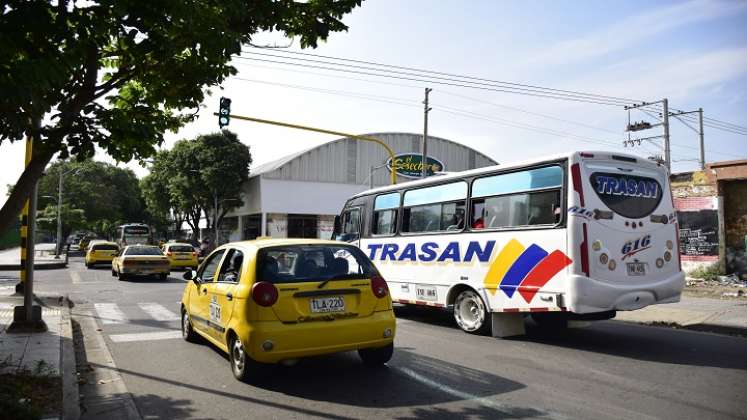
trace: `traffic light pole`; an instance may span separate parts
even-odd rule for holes
[[[391,183],[392,185],[396,184],[397,179],[396,172],[396,165],[394,151],[384,142],[374,137],[359,135],[324,129],[276,121],[235,115],[232,114],[227,117],[248,121],[284,127],[340,136],[356,139],[356,140],[373,142],[378,144],[384,148],[390,157],[391,165],[390,171],[391,175]],[[214,115],[221,117],[220,113],[214,113]]]

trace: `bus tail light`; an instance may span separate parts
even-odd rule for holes
[[[586,152],[581,152],[580,155],[581,157],[588,158],[594,158],[594,154]]]
[[[580,166],[577,162],[571,166],[572,180],[574,190],[578,194],[579,198],[579,202],[582,207],[584,206],[584,198],[582,182],[580,171]]]
[[[371,277],[371,287],[374,295],[378,298],[382,298],[388,295],[388,286],[384,278],[380,274],[376,274]]]
[[[258,305],[262,306],[267,307],[271,306],[277,302],[278,298],[278,291],[276,287],[271,283],[267,282],[258,282],[253,285],[251,290],[251,294],[253,299]]]
[[[582,271],[587,277],[590,275],[589,270],[589,254],[588,249],[587,228],[586,223],[582,223],[583,236],[583,240],[580,245],[581,261],[581,267]]]

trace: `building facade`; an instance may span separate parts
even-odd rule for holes
[[[221,225],[221,241],[251,239],[261,236],[307,238],[330,238],[334,227],[334,219],[350,196],[370,188],[390,184],[389,155],[382,146],[373,142],[361,141],[349,138],[343,138],[296,153],[252,169],[249,180],[242,186],[242,200],[245,204],[229,213]],[[496,161],[473,149],[446,139],[428,136],[428,173],[460,171],[495,165]],[[393,149],[396,156],[398,170],[397,183],[420,177],[422,135],[409,133],[374,133],[366,135],[379,139]]]
[[[707,164],[705,170],[671,175],[671,182],[675,208],[678,214],[683,270],[690,271],[698,266],[718,263],[722,271],[729,273],[736,273],[743,276],[747,274],[747,257],[745,253],[747,246],[747,160],[719,162]]]

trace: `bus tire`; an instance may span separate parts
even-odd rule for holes
[[[490,329],[491,321],[487,307],[478,293],[471,289],[467,289],[460,292],[454,302],[454,318],[457,324],[463,331],[471,334],[484,335],[488,333]]]

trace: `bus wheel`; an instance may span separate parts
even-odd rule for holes
[[[463,331],[473,334],[486,334],[490,326],[488,314],[486,307],[481,297],[474,291],[470,289],[462,291],[457,297],[454,306],[454,317],[457,324]]]

